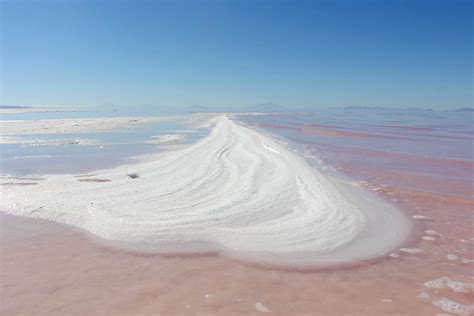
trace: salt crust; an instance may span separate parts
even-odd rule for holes
[[[330,178],[309,166],[305,160],[280,143],[261,133],[235,123],[226,116],[220,116],[199,124],[213,128],[210,134],[196,143],[163,153],[148,161],[95,172],[97,181],[80,181],[72,175],[52,175],[33,186],[1,186],[0,209],[12,214],[55,221],[80,227],[104,239],[158,252],[191,252],[216,251],[248,260],[278,264],[309,265],[352,262],[376,257],[395,248],[407,238],[411,227],[410,221],[398,210],[366,190]],[[64,127],[48,125],[55,130],[64,132]],[[135,180],[126,175],[131,173],[139,175]],[[115,128],[124,122],[113,121]],[[28,128],[22,127],[23,132],[28,132]]]

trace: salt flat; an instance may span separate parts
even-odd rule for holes
[[[193,144],[160,154],[147,161],[96,172],[87,181],[72,175],[51,175],[33,185],[16,185],[11,181],[2,187],[1,209],[11,214],[46,219],[77,226],[105,239],[164,252],[192,252],[215,251],[253,261],[277,264],[308,265],[343,263],[373,258],[394,248],[405,240],[410,230],[410,223],[401,212],[366,191],[327,177],[308,165],[305,160],[278,142],[263,134],[234,122],[224,114],[199,123],[213,127],[209,136]],[[88,130],[105,122],[108,128],[129,124],[130,118],[121,120],[91,119]],[[58,127],[50,125],[53,130],[70,130],[76,127],[69,122]],[[28,133],[28,129],[22,126],[22,131]]]

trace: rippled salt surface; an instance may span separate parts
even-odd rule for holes
[[[3,186],[0,206],[11,214],[52,220],[77,226],[108,240],[130,243],[159,251],[219,251],[253,261],[301,265],[343,263],[375,257],[394,248],[406,239],[411,225],[403,214],[368,192],[325,176],[309,166],[306,161],[269,137],[235,123],[223,115],[212,122],[215,126],[209,136],[190,146],[161,154],[149,161],[98,172],[86,182],[70,175],[51,176],[33,186]],[[131,178],[127,174],[135,174],[139,177]]]

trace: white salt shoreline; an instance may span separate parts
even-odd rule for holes
[[[53,113],[74,112],[96,112],[97,110],[90,108],[82,108],[48,107],[28,107],[14,106],[12,107],[0,107],[0,114],[10,114],[33,113]]]
[[[373,258],[396,247],[407,238],[411,224],[401,212],[359,188],[332,181],[309,166],[305,160],[265,135],[232,122],[224,115],[214,121],[215,126],[209,136],[194,144],[161,154],[150,161],[97,172],[92,181],[80,181],[72,175],[49,176],[35,186],[2,186],[1,208],[10,214],[51,220],[80,227],[105,239],[150,246],[160,251],[219,251],[253,261],[299,265],[342,263]],[[133,179],[126,175],[132,173],[139,176]]]
[[[82,145],[82,146],[86,145],[90,146],[91,145],[99,145],[103,142],[93,139],[89,139],[77,138],[75,139],[59,138],[41,139],[35,138],[34,139],[15,136],[6,136],[0,135],[0,144],[16,145],[39,146],[47,146],[70,145]]]
[[[129,129],[143,125],[157,122],[176,121],[184,118],[177,116],[158,116],[154,117],[136,117],[94,118],[61,119],[39,120],[2,120],[1,135],[17,135],[40,134],[58,134],[79,133],[116,131],[122,129]]]

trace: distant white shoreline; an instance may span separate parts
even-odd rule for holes
[[[40,113],[63,112],[94,112],[98,110],[91,108],[84,108],[62,107],[38,107],[16,106],[6,106],[0,108],[0,114],[10,114],[33,113]]]

